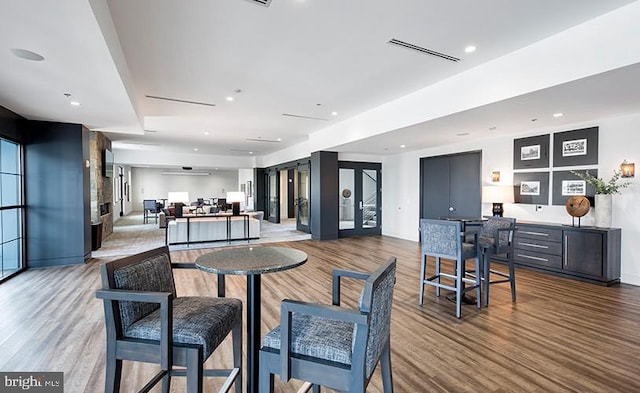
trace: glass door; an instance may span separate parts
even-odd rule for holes
[[[310,232],[309,223],[309,217],[310,219],[309,210],[310,186],[310,177],[309,164],[301,164],[297,166],[298,188],[298,196],[296,201],[297,209],[297,213],[296,230],[303,231],[308,233]]]
[[[375,163],[349,162],[339,162],[339,169],[339,236],[345,236],[371,234],[381,234],[381,164]]]
[[[279,176],[279,171],[273,170],[268,175],[268,221],[274,223],[280,223],[280,214],[279,193],[280,185]]]

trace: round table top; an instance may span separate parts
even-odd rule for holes
[[[196,267],[200,269],[211,273],[235,275],[249,275],[269,273],[286,270],[297,267],[305,263],[309,256],[304,252],[296,249],[283,247],[270,247],[258,246],[254,247],[230,248],[224,249],[205,254],[198,257],[195,262]]]

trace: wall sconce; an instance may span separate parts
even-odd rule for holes
[[[621,177],[626,178],[633,178],[635,175],[635,164],[633,163],[628,163],[625,159],[620,166],[621,173]]]
[[[492,182],[499,182],[500,180],[500,171],[493,171],[491,176]]]

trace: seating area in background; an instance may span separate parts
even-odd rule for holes
[[[391,312],[396,270],[396,258],[392,257],[373,273],[365,273],[334,269],[333,274],[332,306],[284,299],[281,304],[281,324],[265,336],[260,354],[260,392],[273,392],[275,374],[279,374],[281,382],[294,378],[308,382],[301,390],[312,388],[314,392],[320,392],[321,386],[339,391],[352,392],[364,392],[378,363],[381,367],[384,393],[391,393],[393,389],[390,348],[390,332]],[[340,291],[342,278],[362,280],[364,284],[357,309],[341,306]]]
[[[156,224],[158,221],[158,214],[162,206],[163,205],[155,200],[148,199],[150,200],[143,200],[143,221],[146,225],[150,217],[154,217]]]
[[[104,301],[107,348],[105,392],[119,392],[122,375],[123,360],[153,363],[160,365],[160,371],[140,391],[148,391],[161,380],[163,392],[169,392],[172,376],[186,376],[186,392],[191,393],[202,393],[203,376],[227,377],[221,391],[227,392],[234,383],[236,393],[242,392],[242,300],[233,298],[195,297],[177,297],[168,247],[162,247],[100,265],[103,289],[96,291],[96,296]],[[233,356],[233,368],[221,370],[203,370],[203,364],[230,333],[232,334]],[[174,369],[173,365],[185,367],[185,369]],[[174,267],[191,267],[181,264]]]
[[[456,316],[460,318],[465,293],[472,290],[476,292],[475,303],[479,309],[481,305],[488,306],[490,285],[509,282],[512,301],[516,302],[516,290],[513,248],[513,244],[516,222],[515,218],[506,218],[494,216],[488,216],[473,222],[465,232],[467,220],[448,219],[444,220],[420,219],[420,233],[422,249],[419,304],[423,305],[425,284],[436,287],[436,296],[440,296],[440,289],[452,290],[456,301]],[[507,272],[490,268],[493,259],[507,264]],[[441,258],[453,260],[451,271],[443,272],[441,266]],[[427,265],[427,257],[435,257],[434,275],[429,275]],[[475,259],[475,269],[467,270],[464,263],[469,259]],[[442,282],[443,277],[450,280],[451,284]],[[466,284],[473,284],[469,288]]]

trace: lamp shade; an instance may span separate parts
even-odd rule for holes
[[[241,191],[236,191],[238,192],[227,192],[226,196],[227,202],[231,203],[236,202],[241,202],[245,201],[245,193]]]
[[[482,201],[485,203],[514,203],[514,190],[513,186],[484,186],[482,190]]]

